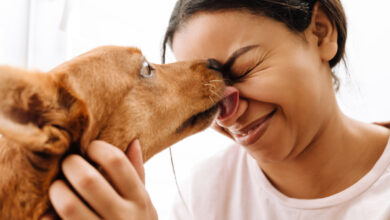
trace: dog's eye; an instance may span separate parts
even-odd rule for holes
[[[142,67],[140,71],[140,74],[142,77],[149,78],[153,76],[155,72],[154,68],[150,66],[150,65],[146,60],[142,63]]]

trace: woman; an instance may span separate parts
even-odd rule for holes
[[[188,185],[183,191],[183,201],[179,201],[174,210],[174,219],[390,219],[390,175],[388,170],[390,162],[389,130],[381,126],[363,123],[350,118],[341,112],[336,101],[337,78],[331,69],[343,59],[346,36],[345,16],[339,0],[277,0],[247,0],[235,1],[185,0],[178,2],[172,14],[165,41],[170,44],[177,60],[200,59],[217,59],[231,86],[226,91],[224,114],[218,118],[216,128],[236,141],[237,145],[200,166]],[[64,183],[59,181],[53,184],[50,194],[53,205],[63,219],[97,219],[98,214],[107,219],[157,219],[156,213],[142,184],[143,174],[138,154],[139,146],[135,142],[128,152],[134,167],[123,158],[123,169],[116,171],[117,180],[112,181],[115,189],[127,183],[138,187],[127,188],[123,196],[117,196],[109,184],[99,177],[100,191],[93,191],[76,180],[89,172],[95,172],[88,163],[75,156],[66,159],[63,165],[64,173],[74,173],[66,177],[92,208],[87,206],[71,192]],[[111,152],[113,148],[104,143],[94,142],[89,151],[90,158],[103,166],[104,155]],[[113,172],[119,168],[105,167]],[[107,207],[106,200],[113,202]]]

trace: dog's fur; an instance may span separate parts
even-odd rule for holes
[[[141,76],[140,72],[148,70],[143,66],[144,58],[139,50],[134,48],[108,46],[95,49],[61,65],[47,73],[33,73],[10,67],[0,66],[0,132],[3,136],[0,141],[0,219],[38,219],[49,208],[48,195],[48,187],[59,174],[59,165],[64,155],[71,153],[83,154],[91,141],[97,139],[113,144],[124,151],[133,139],[138,138],[141,142],[144,161],[176,142],[209,126],[217,113],[216,103],[222,95],[225,87],[221,74],[209,68],[206,60],[190,61],[161,65],[152,65],[156,74],[150,78]]]

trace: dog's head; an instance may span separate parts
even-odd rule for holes
[[[6,137],[27,146],[33,150],[51,154],[63,154],[73,144],[80,147],[82,153],[90,142],[95,139],[104,140],[124,150],[134,138],[138,138],[141,143],[145,161],[163,149],[187,136],[202,130],[209,126],[218,110],[217,103],[222,96],[225,86],[221,74],[213,68],[207,60],[187,61],[161,65],[148,63],[140,51],[134,48],[109,46],[95,49],[61,65],[46,74],[40,73],[28,74],[24,71],[8,67],[0,67],[0,132]]]

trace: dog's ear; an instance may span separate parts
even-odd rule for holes
[[[76,97],[66,88],[61,85],[61,82],[55,82],[50,75],[39,73],[28,73],[22,70],[9,67],[0,66],[0,133],[9,140],[19,143],[33,151],[59,155],[64,153],[72,142],[76,141],[82,132],[88,125],[88,117],[87,110],[83,102]]]

